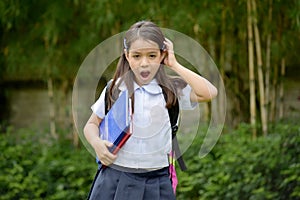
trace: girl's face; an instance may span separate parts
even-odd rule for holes
[[[129,63],[130,67],[133,72],[135,76],[135,80],[137,84],[141,86],[150,83],[151,81],[155,76],[159,68],[161,63],[164,58],[165,53],[161,54],[161,50],[159,48],[158,44],[152,41],[151,41],[140,39],[137,40],[131,43],[131,47],[127,52],[125,49],[125,52],[126,58]]]

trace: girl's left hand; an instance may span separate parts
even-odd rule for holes
[[[165,43],[166,49],[163,51],[166,53],[165,57],[163,61],[164,64],[171,68],[176,65],[177,61],[174,53],[173,44],[169,39],[165,38],[164,45]]]

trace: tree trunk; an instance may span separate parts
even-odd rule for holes
[[[72,131],[72,133],[73,143],[74,147],[79,148],[80,145],[79,140],[79,136],[76,130],[75,123],[73,117],[72,108],[69,108],[68,111],[68,120],[69,118],[68,123],[69,123],[68,127],[68,130]],[[69,86],[68,89],[66,91],[66,95],[69,99],[71,97],[68,102],[70,103],[69,105],[73,104],[72,103],[72,95],[69,95]],[[69,85],[69,82],[68,83]]]
[[[284,86],[283,79],[285,75],[285,60],[284,56],[281,60],[281,65],[280,82],[279,97],[280,95],[279,108],[279,119],[282,120],[284,116]]]
[[[225,57],[226,33],[226,29],[225,31],[226,25],[226,9],[223,9],[222,12],[222,19],[221,36],[220,55],[220,63],[219,68],[222,79],[223,80],[225,80],[225,74],[224,69],[225,61]],[[225,92],[224,90],[219,90],[218,95],[220,97],[216,98],[218,99],[217,105],[218,103],[218,113],[220,113],[219,117],[222,117],[224,112],[225,114],[226,112],[225,107],[222,105],[224,105],[224,101],[226,101],[226,97]],[[221,81],[219,81],[218,84],[220,84],[216,87],[220,88],[223,86]],[[217,120],[220,121],[220,119]]]
[[[273,76],[272,86],[270,92],[271,96],[270,101],[270,115],[269,117],[271,122],[274,122],[276,118],[277,101],[277,93],[278,77],[278,64],[274,65]]]
[[[266,111],[266,118],[268,122],[269,120],[269,116],[268,116],[270,112],[269,113],[270,109],[270,74],[271,56],[271,43],[272,33],[273,32],[269,31],[267,36],[266,53],[266,71],[265,88],[266,106],[267,104]],[[272,0],[269,0],[269,6],[268,21],[270,25],[272,22]]]
[[[55,116],[55,108],[54,97],[53,86],[53,82],[51,77],[49,74],[47,81],[48,90],[49,104],[50,123],[50,132],[51,136],[55,139],[58,139],[58,137],[56,133]]]
[[[225,52],[226,36],[226,29],[225,31],[226,25],[226,9],[222,9],[222,17],[221,21],[222,19],[221,28],[221,34],[220,51],[220,64],[219,68],[220,72],[222,78],[224,79],[224,72],[225,56]]]
[[[257,62],[258,78],[259,88],[260,106],[261,120],[263,135],[266,136],[268,131],[266,113],[265,91],[265,87],[263,74],[263,70],[262,57],[261,48],[260,35],[259,30],[257,24],[256,3],[255,0],[252,0],[253,14],[254,12],[255,18],[253,21],[254,33],[255,40],[256,54]]]
[[[73,121],[72,117],[73,117],[70,106],[72,102],[72,101],[70,98],[70,93],[69,95],[70,89],[70,84],[69,80],[66,79],[65,81],[64,79],[60,87],[61,96],[60,100],[61,104],[59,108],[59,115],[60,127],[65,130],[68,131],[72,131],[68,137],[72,138],[73,143],[74,147],[78,148],[79,146],[79,140],[77,132],[75,130],[74,124],[72,123]]]
[[[212,58],[216,58],[216,47],[214,38],[210,37],[208,39],[208,46],[210,54]],[[206,104],[205,107],[205,111],[207,111],[204,116],[205,121],[209,121],[209,118],[210,120],[212,114],[215,114],[212,112],[214,112],[211,108],[211,103],[204,103]],[[218,109],[215,113],[219,113],[219,108],[220,110],[219,105],[216,107],[214,107]],[[220,117],[218,116],[217,116],[215,117]],[[218,101],[217,103],[219,103]],[[218,98],[219,100],[219,97]],[[219,119],[218,120],[219,122]]]
[[[252,134],[253,138],[256,138],[257,134],[256,127],[256,105],[255,98],[256,100],[255,90],[255,86],[254,67],[254,52],[252,23],[252,17],[251,0],[247,0],[247,22],[248,42],[248,57],[249,73],[249,77],[250,97],[250,119],[252,130]]]

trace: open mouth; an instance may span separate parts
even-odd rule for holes
[[[143,78],[147,78],[150,74],[150,72],[148,71],[144,71],[140,73],[141,77]]]

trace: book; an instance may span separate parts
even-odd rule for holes
[[[109,150],[114,154],[118,154],[117,153],[122,147],[124,145],[131,135],[132,131],[131,121],[132,115],[131,103],[131,99],[129,98],[128,91],[126,90],[121,93],[119,97],[112,106],[100,124],[99,129],[101,139],[106,140],[114,144]]]

